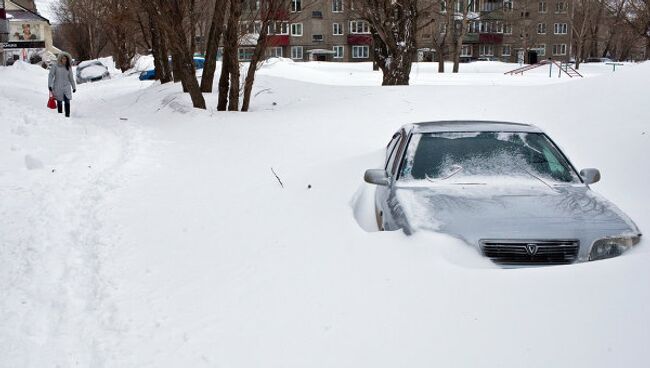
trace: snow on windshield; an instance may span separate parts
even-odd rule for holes
[[[569,183],[579,182],[578,177],[563,156],[542,133],[472,132],[447,133],[419,134],[412,137],[403,162],[400,178],[408,180],[419,180],[444,181],[452,178],[462,180],[479,177],[502,177],[525,176],[542,180]]]

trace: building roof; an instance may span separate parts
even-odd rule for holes
[[[7,10],[6,12],[8,16],[7,18],[11,21],[48,21],[47,19],[35,13],[29,11],[17,10]]]
[[[520,123],[493,121],[456,120],[458,121],[437,121],[409,124],[412,132],[417,133],[453,132],[465,132],[488,131],[511,132],[520,132],[541,133],[542,131],[534,125]]]
[[[10,3],[15,7],[19,8],[19,10],[13,9],[6,7],[6,11],[7,15],[12,15],[7,17],[12,21],[44,21],[49,23],[48,19],[42,16],[35,11],[14,0],[10,0],[6,3]]]

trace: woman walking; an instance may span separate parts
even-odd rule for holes
[[[71,58],[69,54],[63,52],[57,56],[57,62],[50,67],[48,82],[49,91],[52,93],[57,102],[58,113],[62,113],[63,106],[65,108],[65,116],[70,117],[70,102],[72,98],[72,93],[76,93],[76,87],[70,62]]]

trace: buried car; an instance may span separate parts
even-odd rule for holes
[[[80,84],[88,82],[93,82],[110,79],[110,74],[108,68],[104,64],[97,60],[91,60],[79,63],[76,69],[76,83]]]
[[[585,169],[577,173],[573,166],[551,139],[535,126],[516,123],[481,121],[439,121],[404,125],[392,138],[387,147],[384,168],[366,170],[365,177],[366,182],[378,185],[375,196],[375,207],[378,226],[382,230],[402,229],[408,234],[418,230],[443,232],[459,238],[476,247],[485,256],[500,264],[562,264],[609,258],[619,255],[639,242],[642,234],[632,220],[613,204],[590,189],[589,185],[601,180],[598,169]]]

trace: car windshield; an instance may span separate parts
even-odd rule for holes
[[[549,139],[543,133],[499,132],[445,132],[439,133],[413,134],[401,166],[400,179],[409,180],[422,180],[443,181],[453,177],[465,180],[469,177],[517,176],[527,176],[549,181],[568,183],[580,183],[579,178],[565,158]]]

